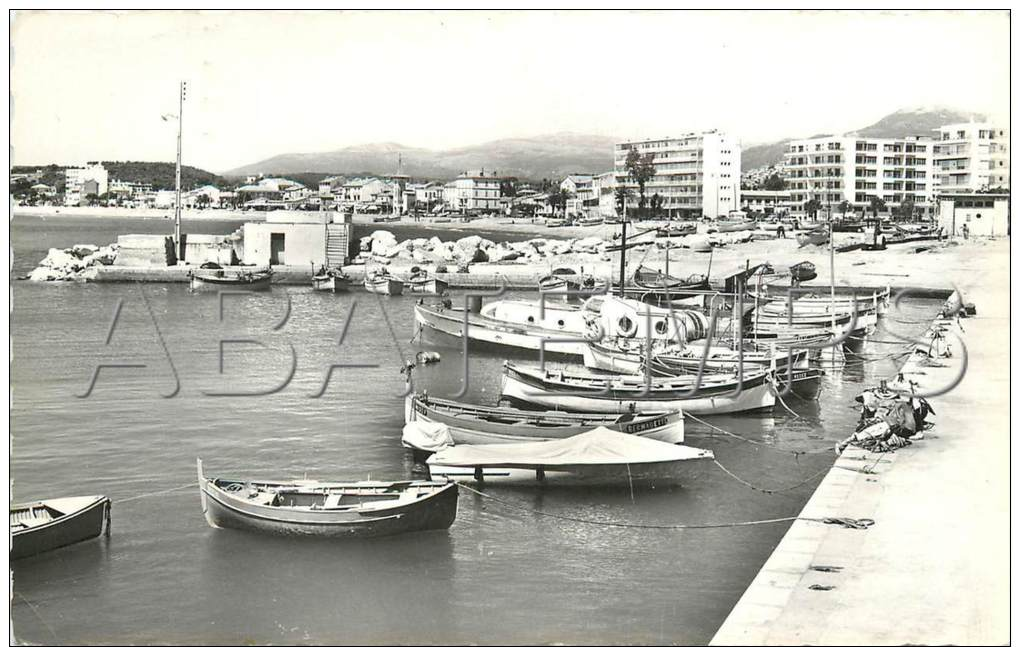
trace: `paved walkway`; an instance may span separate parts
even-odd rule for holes
[[[966,301],[975,303],[979,316],[963,320],[960,334],[967,351],[967,368],[962,382],[948,393],[930,399],[938,415],[926,438],[892,454],[873,454],[854,449],[844,452],[801,513],[806,517],[844,516],[873,518],[876,524],[868,530],[854,530],[808,522],[795,522],[716,634],[711,644],[1003,644],[1009,642],[1010,517],[1009,498],[1009,305],[1008,248],[998,245],[986,258],[975,259],[975,269],[956,278]],[[911,376],[926,391],[950,383],[965,362],[956,341],[952,360],[943,360],[944,367],[910,366]],[[859,471],[862,466],[874,467],[874,475]],[[835,566],[840,570],[824,572],[818,566]]]

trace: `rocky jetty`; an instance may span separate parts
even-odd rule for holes
[[[477,235],[468,236],[455,241],[441,241],[438,237],[409,239],[399,242],[391,232],[378,230],[360,239],[360,251],[354,262],[359,264],[368,262],[386,264],[403,261],[424,264],[464,266],[473,263],[503,263],[526,264],[547,261],[554,257],[581,254],[608,260],[605,256],[605,241],[598,237],[575,239],[551,239],[537,238],[525,241],[497,243]]]
[[[115,243],[107,246],[100,246],[89,244],[78,244],[66,249],[51,248],[44,259],[25,278],[32,281],[83,281],[89,279],[89,269],[98,265],[112,265],[117,256],[119,246]]]

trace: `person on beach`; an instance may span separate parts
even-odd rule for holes
[[[968,240],[969,238],[969,229],[968,224],[964,223],[961,230],[964,240]]]

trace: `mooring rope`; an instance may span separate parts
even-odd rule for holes
[[[874,524],[874,520],[866,518],[830,517],[806,517],[794,516],[748,521],[710,523],[698,524],[675,524],[671,525],[653,524],[642,524],[622,522],[603,521],[542,511],[495,496],[459,482],[459,487],[487,499],[508,507],[526,511],[537,515],[570,522],[609,527],[640,529],[674,530],[742,527],[799,521],[841,525],[846,528],[857,529],[866,529]]]
[[[766,488],[752,484],[738,476],[714,459],[713,463],[729,476],[743,485],[753,490],[769,494],[779,493],[793,490],[803,486],[830,470],[831,466],[825,467],[802,481],[790,486],[779,488]]]
[[[744,442],[768,448],[774,451],[791,454],[797,457],[804,455],[827,453],[831,451],[831,446],[824,449],[808,450],[792,450],[776,447],[772,444],[747,438],[734,433],[712,424],[684,410],[683,415],[684,415],[699,423],[723,434]]]
[[[141,494],[110,502],[119,505],[136,500],[182,490],[188,488],[198,488],[198,483],[197,479],[188,483],[170,488],[158,491]]]

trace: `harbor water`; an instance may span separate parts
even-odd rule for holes
[[[439,351],[442,361],[414,371],[414,386],[435,395],[486,403],[497,402],[502,355],[488,348],[472,352],[465,363],[460,342],[428,335],[412,344],[414,296],[381,297],[356,290],[344,295],[317,294],[304,287],[275,287],[267,293],[225,298],[189,292],[185,284],[38,284],[18,280],[13,285],[12,472],[14,501],[104,493],[113,500],[112,535],[14,563],[13,635],[30,643],[534,643],[707,643],[790,524],[784,523],[691,530],[653,530],[580,523],[537,514],[541,512],[603,522],[664,525],[738,522],[796,516],[835,457],[831,446],[851,433],[857,420],[853,396],[898,369],[896,337],[920,334],[940,305],[939,300],[906,300],[886,316],[885,325],[842,370],[826,376],[817,403],[789,397],[772,415],[712,417],[711,423],[756,443],[742,442],[695,422],[687,422],[688,444],[712,450],[721,464],[748,483],[781,490],[808,480],[802,486],[773,494],[752,490],[709,462],[692,467],[680,487],[653,489],[487,489],[512,507],[462,490],[457,520],[449,531],[365,541],[328,541],[289,539],[210,528],[202,517],[194,461],[201,456],[207,474],[242,478],[405,479],[414,476],[410,456],[400,447],[405,380],[400,367],[419,350]],[[15,276],[27,274],[51,247],[113,242],[118,233],[171,231],[166,221],[16,217],[11,224]],[[187,226],[196,233],[227,233],[237,223],[207,221]],[[97,365],[121,362],[144,367],[103,368],[89,391]]]

